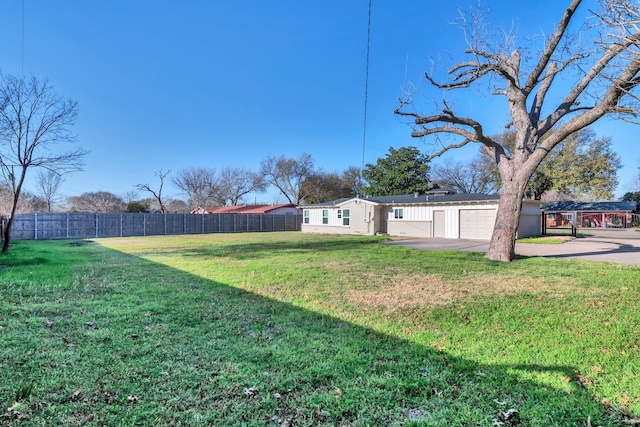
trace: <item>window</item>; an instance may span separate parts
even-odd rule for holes
[[[340,219],[342,218],[342,211],[343,210],[339,209],[337,211],[337,218]]]
[[[310,211],[308,210],[304,210],[303,214],[304,216],[304,224],[309,224],[310,222]]]
[[[329,211],[327,210],[323,210],[322,213],[322,224],[327,225],[329,222]]]
[[[344,209],[342,212],[342,225],[345,226],[349,226],[350,224],[350,210],[348,209]]]
[[[394,219],[403,219],[404,215],[403,210],[403,208],[395,208],[394,211]]]

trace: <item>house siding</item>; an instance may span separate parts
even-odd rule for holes
[[[540,201],[524,200],[518,229],[517,238],[523,238],[533,236],[537,236],[542,233],[541,214],[541,205]]]
[[[352,234],[373,235],[377,232],[374,226],[375,222],[375,205],[358,199],[354,199],[346,203],[337,206],[325,207],[311,207],[303,209],[309,212],[309,224],[304,224],[304,218],[301,230],[304,232],[309,232],[335,234]],[[338,218],[338,210],[344,211],[349,208],[350,218],[348,226],[342,225],[343,218]],[[324,210],[328,210],[328,224],[322,224],[323,217],[322,214]]]
[[[387,223],[387,234],[394,236],[428,237],[432,237],[432,221],[410,221],[394,220]]]
[[[303,208],[308,212],[309,224],[302,223],[302,232],[373,235],[379,233],[385,233],[392,236],[429,238],[434,236],[434,212],[441,212],[442,224],[438,231],[443,233],[442,237],[456,239],[460,238],[460,211],[497,211],[499,200],[475,200],[448,202],[421,201],[421,202],[404,201],[404,203],[390,203],[360,199],[343,200],[332,202],[337,204],[307,206]],[[540,204],[526,201],[523,204],[523,212],[518,233],[519,237],[523,237],[540,234]],[[336,212],[340,209],[350,209],[350,226],[343,226]],[[329,211],[328,224],[322,224],[322,210]],[[403,218],[395,218],[394,209],[403,209]],[[494,224],[486,225],[492,229]],[[491,235],[490,229],[486,235]]]
[[[480,210],[490,209],[497,210],[497,201],[493,203],[454,204],[440,205],[436,204],[428,205],[421,204],[417,205],[391,205],[381,209],[382,215],[386,223],[386,231],[380,230],[392,236],[433,237],[434,233],[433,223],[434,217],[434,211],[441,211],[444,215],[444,238],[460,238],[460,229],[459,212],[462,210]],[[394,219],[394,209],[403,209],[404,215],[403,219]]]

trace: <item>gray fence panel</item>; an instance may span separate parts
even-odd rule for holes
[[[121,232],[121,236],[125,237],[130,236],[145,236],[145,220],[144,215],[140,214],[122,214],[121,224],[122,224]]]
[[[220,233],[220,215],[213,215],[209,214],[207,215],[203,215],[205,220],[204,227],[204,233],[208,234],[213,233]]]
[[[276,215],[264,215],[262,219],[262,225],[264,230],[274,230],[274,216]]]
[[[219,232],[228,233],[235,232],[235,215],[231,214],[220,214],[219,217]]]
[[[37,220],[37,229],[33,230],[39,235],[35,238],[43,238],[40,236],[46,236],[47,239],[62,239],[67,238],[68,232],[68,222],[66,216],[62,221],[59,219],[57,214],[45,213],[33,214],[35,220]]]
[[[185,234],[201,234],[203,229],[203,219],[204,221],[203,215],[194,214],[194,215],[184,215],[185,227]]]
[[[98,237],[118,237],[121,235],[122,227],[122,214],[101,214],[97,216],[98,225],[96,235]]]
[[[185,228],[184,215],[180,214],[166,214],[166,234],[170,235],[185,234]]]
[[[15,215],[12,233],[12,239],[33,240],[76,238],[119,237],[154,235],[162,235],[197,234],[274,231],[300,231],[302,222],[302,215],[240,214],[210,214],[206,215],[190,214],[150,214],[104,213],[100,214],[90,213],[35,213]]]
[[[168,216],[160,213],[155,213],[151,214],[143,214],[145,218],[145,235],[162,235],[166,234],[166,223],[165,218]]]
[[[247,222],[247,230],[245,231],[254,232],[259,232],[263,231],[262,226],[262,215],[252,214],[253,215],[248,215]]]
[[[36,239],[35,230],[36,232],[35,223],[35,219],[33,214],[28,217],[24,218],[24,221],[20,221],[14,220],[12,232],[12,239]]]
[[[286,218],[285,214],[280,216],[276,217],[273,218],[273,227],[274,231],[286,231]]]
[[[96,237],[96,214],[70,213],[72,214],[67,214],[67,238],[79,238]],[[38,238],[49,238],[45,236],[38,236]]]

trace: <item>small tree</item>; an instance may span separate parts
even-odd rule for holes
[[[45,211],[47,206],[46,200],[39,196],[31,193],[24,189],[21,193],[17,206],[15,208],[15,214],[18,214]],[[13,206],[13,193],[9,185],[4,184],[0,184],[0,216],[8,215],[14,207]]]
[[[264,192],[266,184],[262,175],[253,172],[243,168],[227,167],[221,170],[218,180],[217,198],[221,205],[226,205],[228,201],[231,206],[236,206],[247,194],[255,192],[260,193]]]
[[[303,184],[304,191],[307,195],[305,201],[308,203],[318,203],[343,198],[348,198],[357,196],[359,192],[360,174],[360,169],[354,166],[351,166],[341,173],[328,173],[321,170],[316,172],[305,180]]]
[[[36,187],[40,195],[46,202],[47,207],[46,211],[51,213],[52,207],[57,200],[60,187],[64,179],[62,175],[55,171],[47,169],[48,170],[39,171],[36,178]]]
[[[2,253],[6,253],[9,249],[12,225],[27,173],[30,168],[42,168],[56,173],[60,175],[81,169],[86,151],[82,149],[63,151],[56,150],[56,145],[73,142],[77,139],[69,130],[76,120],[78,107],[76,101],[62,98],[54,92],[46,79],[16,77],[0,73],[0,170],[10,188],[12,195],[12,207],[5,231]]]
[[[261,162],[260,174],[264,179],[267,184],[272,185],[279,190],[282,195],[291,203],[298,205],[305,199],[308,193],[304,186],[304,182],[314,174],[314,163],[310,154],[306,153],[302,153],[298,159],[283,156],[277,157],[268,157]]]
[[[367,164],[362,172],[363,177],[367,184],[363,190],[368,194],[374,196],[396,195],[428,191],[432,186],[429,176],[429,159],[427,155],[423,154],[415,147],[402,147],[398,149],[390,147],[389,152],[386,156],[377,160],[376,164]]]
[[[106,191],[97,191],[95,192],[87,192],[83,193],[79,196],[75,196],[69,197],[68,203],[69,203],[73,211],[98,213],[123,212],[126,208],[126,203],[120,196]]]
[[[433,175],[435,184],[441,189],[459,193],[469,194],[473,193],[492,194],[496,193],[500,188],[499,182],[496,182],[491,175],[486,173],[484,162],[485,156],[478,156],[468,164],[457,162],[452,163],[442,166],[433,167]]]
[[[206,208],[216,201],[216,194],[218,183],[215,170],[203,167],[196,168],[191,167],[180,171],[172,178],[172,183],[182,191],[188,197],[188,201],[192,208],[197,208],[199,207]]]
[[[167,210],[163,201],[162,196],[162,192],[164,184],[164,179],[169,175],[171,171],[169,170],[165,172],[161,168],[156,174],[160,181],[160,183],[157,191],[151,188],[150,184],[137,184],[136,188],[141,191],[145,191],[151,193],[153,197],[157,202],[160,208],[161,213],[167,213]]]
[[[436,155],[472,142],[479,143],[496,164],[501,175],[502,189],[495,225],[487,254],[488,259],[510,261],[514,258],[515,242],[526,186],[538,166],[551,150],[574,133],[607,116],[632,120],[637,112],[637,88],[640,81],[640,6],[627,0],[600,0],[600,10],[594,13],[599,20],[583,30],[581,40],[575,37],[567,30],[583,0],[572,0],[554,30],[537,53],[531,53],[529,47],[515,47],[513,34],[502,33],[506,38],[485,33],[481,17],[464,15],[462,24],[468,39],[467,59],[451,67],[448,72],[449,80],[438,81],[432,73],[425,74],[427,80],[438,89],[448,91],[469,88],[490,80],[486,87],[490,92],[504,97],[511,119],[509,125],[515,135],[515,148],[511,153],[496,139],[488,136],[482,123],[474,118],[459,114],[445,99],[434,114],[417,113],[409,95],[401,100],[395,112],[412,119],[415,127],[412,136],[423,137],[443,135],[451,136],[456,140],[444,146]],[[561,91],[565,94],[558,100],[553,98]]]

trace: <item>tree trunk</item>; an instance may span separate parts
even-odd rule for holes
[[[11,238],[11,230],[14,222],[14,218],[17,210],[17,205],[19,198],[19,193],[20,189],[18,189],[18,193],[13,195],[13,202],[11,212],[7,222],[4,235],[4,239],[1,253],[6,254],[9,249]]]
[[[11,238],[11,230],[14,222],[14,218],[17,210],[18,202],[20,197],[22,186],[24,182],[26,175],[27,166],[22,166],[20,176],[17,185],[15,181],[15,176],[13,176],[11,184],[12,189],[13,193],[13,201],[10,216],[7,222],[5,233],[5,238],[3,244],[1,253],[6,254],[9,249]]]
[[[523,203],[524,191],[529,178],[522,174],[515,174],[512,180],[505,180],[503,183],[502,191],[491,241],[486,256],[488,259],[507,262],[512,261],[515,257],[515,242]]]

